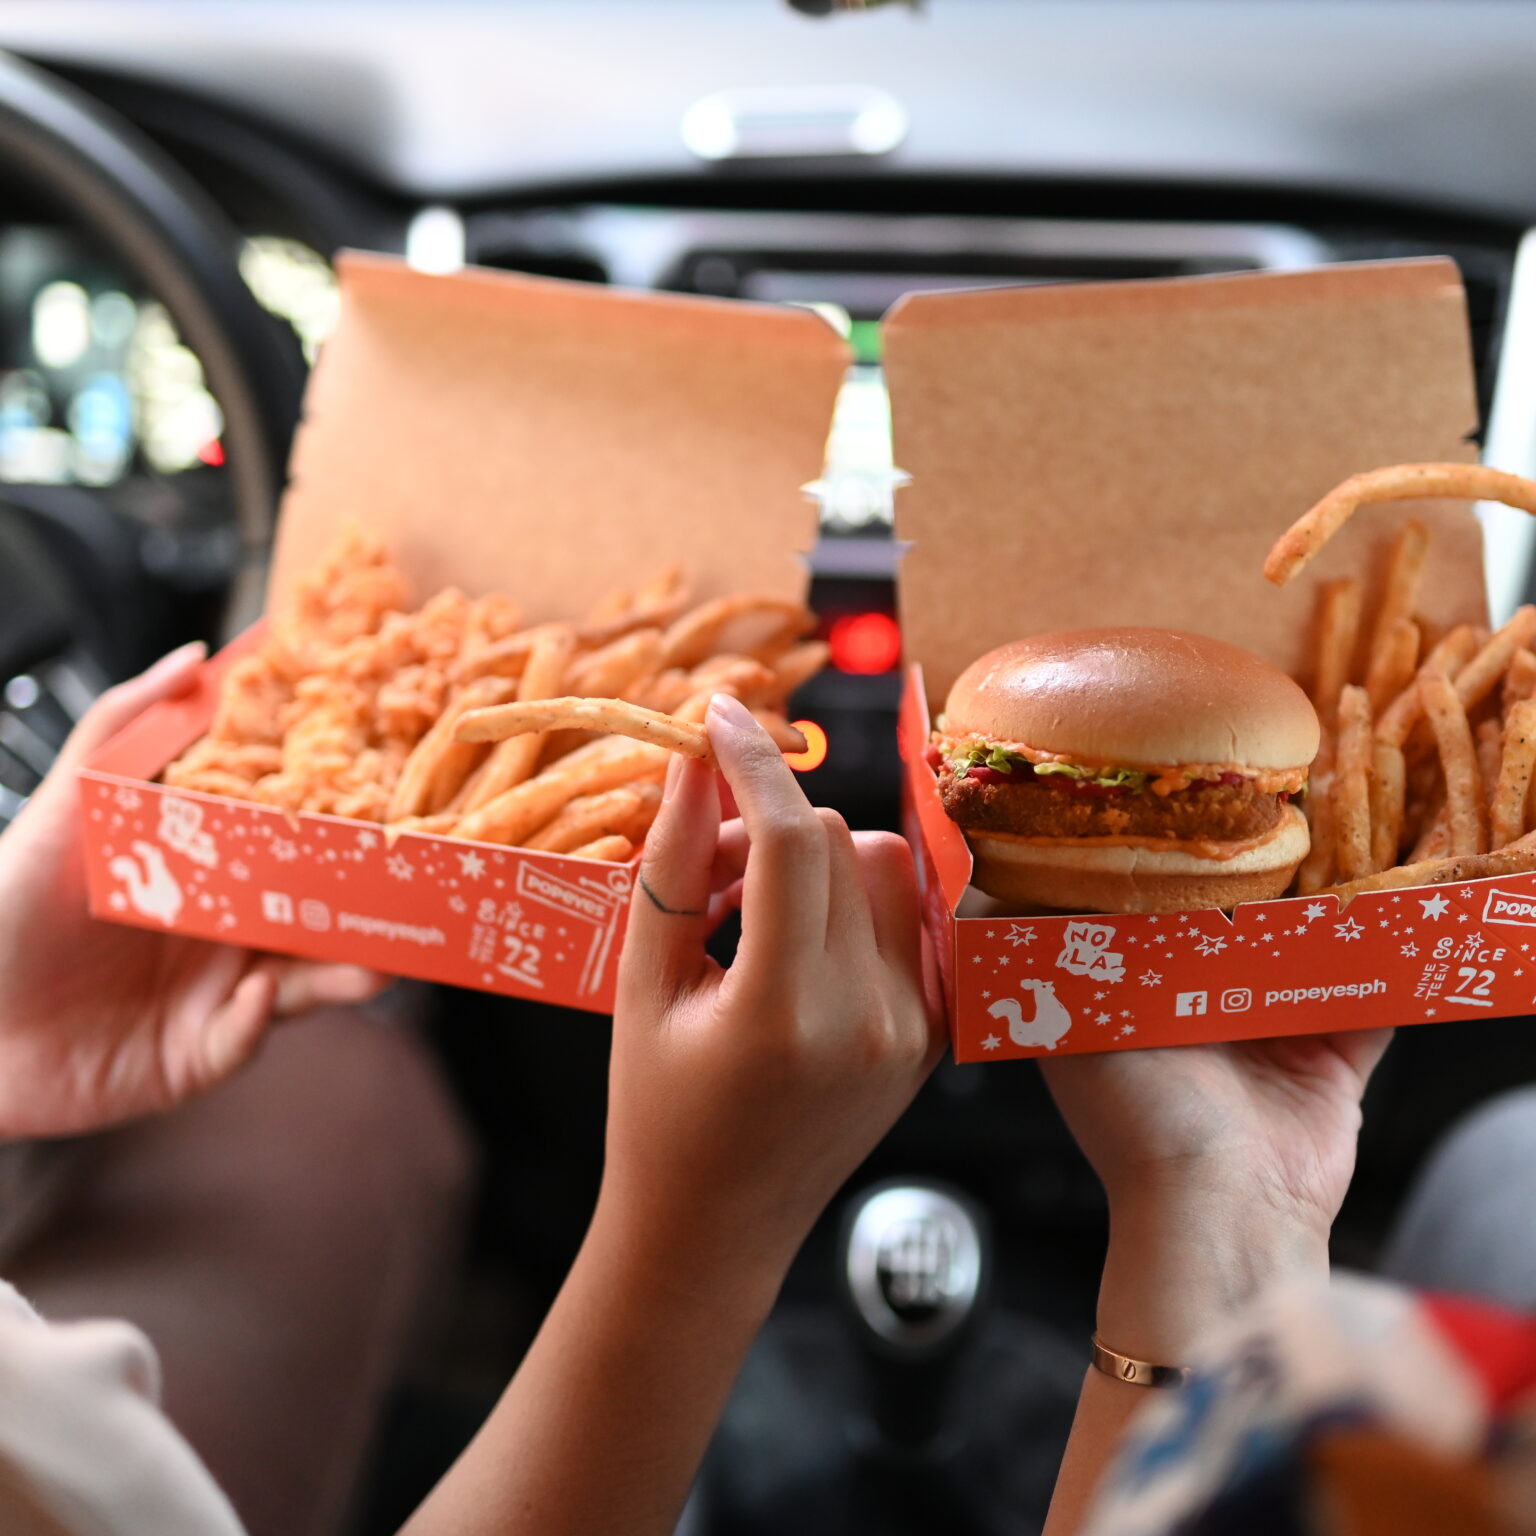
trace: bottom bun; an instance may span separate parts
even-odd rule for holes
[[[974,860],[972,885],[998,900],[1072,911],[1158,913],[1214,907],[1230,908],[1242,902],[1273,899],[1284,894],[1310,847],[1307,823],[1299,809],[1289,805],[1277,828],[1260,842],[1243,846],[1229,858],[1204,857],[1181,850],[1161,850],[1147,845],[1102,845],[1070,840],[1039,842],[1004,834],[973,834],[968,837]]]

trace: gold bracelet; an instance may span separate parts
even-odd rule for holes
[[[1189,1379],[1191,1372],[1187,1367],[1160,1365],[1126,1356],[1109,1349],[1095,1333],[1092,1339],[1092,1366],[1099,1371],[1128,1384],[1142,1387],[1161,1388],[1181,1386]]]

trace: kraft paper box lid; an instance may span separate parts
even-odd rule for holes
[[[1476,399],[1463,287],[1451,261],[1435,259],[1342,266],[1305,272],[913,295],[900,302],[884,325],[896,462],[912,479],[897,495],[897,537],[910,542],[899,573],[899,602],[908,660],[922,663],[931,705],[940,707],[956,675],[980,654],[1025,634],[1096,625],[1145,624],[1189,629],[1244,645],[1304,679],[1310,667],[1318,584],[1347,573],[1363,577],[1371,603],[1384,552],[1406,516],[1424,518],[1433,543],[1418,611],[1435,625],[1487,621],[1480,527],[1465,504],[1421,502],[1363,509],[1303,575],[1281,590],[1264,580],[1261,563],[1274,538],[1338,481],[1356,472],[1402,461],[1475,460]]]
[[[531,619],[574,617],[602,592],[643,579],[674,559],[683,563],[700,597],[746,588],[800,597],[809,579],[802,559],[817,535],[817,510],[800,488],[820,476],[833,408],[849,359],[845,342],[810,311],[677,296],[638,295],[598,287],[475,269],[443,277],[416,272],[395,259],[349,252],[340,259],[341,315],[311,378],[281,514],[268,605],[273,607],[351,518],[386,537],[419,602],[444,585],[505,592],[524,604]]]

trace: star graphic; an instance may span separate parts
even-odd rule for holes
[[[1524,974],[1523,968],[1517,968],[1511,973],[1515,976],[1520,976]]]
[[[999,966],[1005,966],[1009,965],[1010,961],[1008,956],[999,956],[997,962]]]
[[[1259,940],[1262,942],[1272,942],[1274,937],[1273,932],[1264,932],[1259,935]]]
[[[986,931],[986,936],[989,940],[996,937],[995,930],[990,929]]]
[[[1437,1009],[1429,1008],[1425,1010],[1425,1015],[1427,1018],[1436,1016]]]
[[[127,786],[119,786],[112,797],[115,804],[124,811],[131,811],[136,810],[142,805],[142,798],[138,792]]]
[[[1215,935],[1207,935],[1202,937],[1197,945],[1197,952],[1204,956],[1210,956],[1219,954],[1227,947],[1225,939]]]
[[[1012,923],[1010,927],[1010,931],[1005,937],[1006,942],[1015,947],[1022,945],[1026,946],[1033,942],[1035,933],[1031,926]]]
[[[978,954],[971,957],[973,964],[981,964],[982,957]]]
[[[1000,1038],[994,1034],[986,1037],[982,1043],[983,1049],[990,1052],[998,1049],[1001,1043]]]
[[[1122,1026],[1119,1032],[1121,1036],[1127,1036],[1135,1033],[1135,1025],[1127,1024]]]
[[[1305,936],[1309,930],[1305,924],[1299,924],[1294,930],[1287,930],[1297,936]]]
[[[396,852],[389,857],[386,863],[387,872],[391,877],[403,882],[412,880],[414,872],[413,867],[401,852]]]
[[[1346,942],[1359,939],[1365,930],[1362,925],[1357,923],[1351,918],[1342,923],[1335,924],[1335,930],[1340,939]]]
[[[461,868],[461,872],[466,878],[478,880],[484,872],[486,867],[484,859],[474,849],[458,853]]]
[[[1389,919],[1384,918],[1379,920],[1379,926],[1385,928],[1389,926]]]
[[[1111,1020],[1111,1016],[1107,1013],[1102,1012],[1096,1015],[1095,1022],[1100,1025],[1110,1024]]]
[[[1400,951],[1403,956],[1411,958],[1416,956],[1419,952],[1417,946],[1411,942],[1402,945]]]
[[[1163,944],[1167,943],[1167,935],[1159,934],[1154,937],[1154,942],[1158,944]]]
[[[1458,912],[1457,917],[1458,922],[1465,923],[1469,920],[1467,914]]]
[[[984,1000],[990,998],[992,995],[991,991],[984,989],[980,995]]]
[[[118,911],[126,909],[127,904],[127,900],[124,894],[119,891],[113,891],[108,898],[109,905],[113,910]]]
[[[272,842],[272,856],[281,862],[292,862],[298,858],[299,852],[297,847],[291,840],[283,838],[274,838]]]
[[[1122,1009],[1119,1014],[1123,1018],[1131,1018],[1132,1014],[1130,1010],[1126,1009]]]
[[[1483,942],[1483,938],[1480,932],[1465,936],[1464,942],[1471,947],[1480,947]]]
[[[1101,990],[1093,994],[1093,999],[1096,1001],[1100,1001],[1104,1000],[1107,994]]]
[[[1438,919],[1448,911],[1450,904],[1444,897],[1437,895],[1426,899],[1420,899],[1424,917]]]
[[[1475,896],[1475,892],[1473,888],[1469,886],[1463,886],[1460,891],[1459,894],[1463,900],[1471,900]]]
[[[1401,896],[1393,895],[1392,900],[1393,904],[1400,904],[1401,900],[1402,900]]]
[[[232,912],[226,911],[221,913],[218,926],[222,929],[230,929],[236,926],[236,918]]]
[[[1318,902],[1313,902],[1308,905],[1303,914],[1308,921],[1324,916],[1326,911],[1325,904]]]
[[[250,871],[247,865],[242,861],[237,859],[229,865],[228,872],[233,879],[244,882],[250,878]]]
[[[1148,918],[1148,923],[1155,925],[1161,921],[1159,917],[1154,915]]]
[[[1241,944],[1246,942],[1246,938],[1241,935],[1234,935],[1234,943]]]
[[[378,845],[379,835],[368,829],[357,831],[356,838],[357,847],[364,850],[370,850]]]
[[[1162,976],[1158,973],[1149,969],[1141,974],[1139,978],[1142,985],[1150,987],[1160,985],[1162,981]]]

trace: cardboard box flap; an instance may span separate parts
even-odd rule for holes
[[[341,258],[342,315],[311,379],[281,515],[269,602],[276,602],[351,517],[386,536],[419,601],[444,585],[508,592],[536,619],[574,616],[602,591],[649,576],[668,560],[682,560],[702,597],[745,587],[799,596],[808,581],[801,557],[816,538],[817,511],[800,488],[821,474],[832,409],[849,360],[843,340],[812,312],[672,296],[634,295],[593,286],[480,271],[432,277],[385,257],[350,253]]]
[[[1404,517],[1422,516],[1432,529],[1432,555],[1419,608],[1434,625],[1487,620],[1480,529],[1468,506],[1444,502],[1367,508],[1288,589],[1271,587],[1260,568],[1273,538],[1334,484],[1353,472],[1402,461],[1475,459],[1476,399],[1464,295],[1453,263],[1436,259],[1351,265],[1306,272],[915,295],[902,300],[885,322],[896,463],[913,478],[897,497],[897,536],[911,542],[900,571],[900,608],[908,659],[923,663],[933,704],[941,705],[956,674],[979,654],[1023,634],[1092,625],[1151,624],[1199,631],[1245,645],[1302,678],[1309,670],[1317,585],[1331,577],[1380,571],[1380,555]]]

